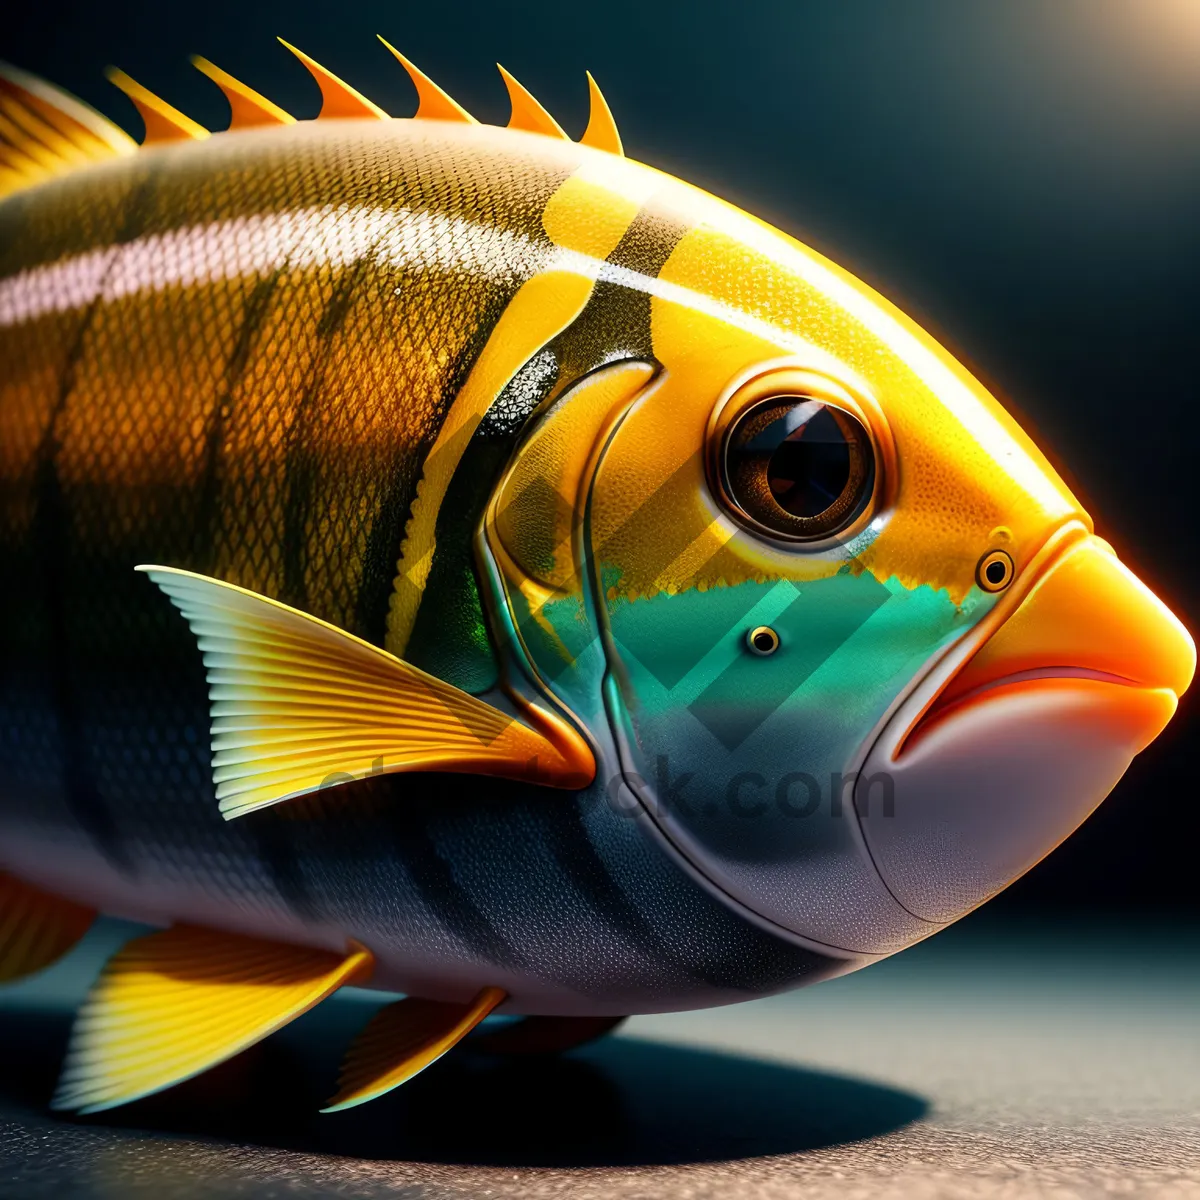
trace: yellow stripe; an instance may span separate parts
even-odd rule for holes
[[[521,286],[497,323],[459,395],[455,399],[428,457],[406,532],[389,609],[386,649],[399,658],[405,653],[434,558],[437,515],[469,438],[469,429],[482,418],[514,375],[544,346],[577,319],[589,299],[599,267],[616,246],[657,184],[655,177],[616,159],[604,163],[587,162],[566,180],[550,200],[543,215],[543,228],[555,246],[575,253],[568,266],[556,261]]]

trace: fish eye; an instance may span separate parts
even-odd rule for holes
[[[860,516],[874,489],[875,459],[870,436],[860,420],[848,410],[814,397],[788,395],[769,397],[744,410],[727,430],[722,458],[722,480],[725,496],[739,517],[775,535],[798,541],[814,541],[830,537],[846,529]]]

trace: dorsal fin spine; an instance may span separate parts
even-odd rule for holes
[[[478,124],[476,119],[386,40],[380,35],[376,36],[406,70],[418,94],[418,107],[414,119],[436,119]]]
[[[106,70],[106,77],[128,96],[137,109],[145,124],[145,136],[141,145],[193,139],[200,140],[209,137],[209,131],[162,99],[118,68],[111,67]]]
[[[623,144],[610,108],[592,74],[586,71],[588,81],[590,106],[588,124],[580,140],[581,144],[624,157]]]
[[[523,130],[566,140],[571,140],[549,113],[525,87],[501,65],[497,64],[509,94],[512,110],[507,128]]]
[[[230,106],[231,114],[229,130],[268,125],[284,125],[294,123],[295,118],[248,86],[202,56],[193,55],[190,60],[193,65],[217,85],[225,96]]]
[[[317,119],[343,119],[366,118],[389,119],[387,113],[307,55],[282,38],[278,38],[281,44],[295,55],[309,69],[321,91],[323,103]]]

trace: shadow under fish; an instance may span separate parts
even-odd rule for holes
[[[464,1047],[464,1053],[373,1104],[324,1118],[313,1113],[338,1062],[335,1049],[361,1021],[364,1002],[335,1000],[202,1076],[124,1107],[74,1121],[118,1144],[148,1132],[173,1137],[205,1136],[247,1147],[382,1160],[485,1166],[571,1167],[654,1166],[733,1160],[801,1153],[888,1134],[925,1117],[929,1102],[915,1093],[862,1079],[696,1047],[664,1045],[632,1037],[613,1037],[567,1056],[496,1057]],[[69,1015],[61,1010],[11,1009],[0,1031],[0,1052],[8,1065],[0,1089],[6,1107],[41,1108],[52,1094],[58,1057],[68,1036]]]

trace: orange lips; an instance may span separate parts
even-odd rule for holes
[[[1154,739],[1174,713],[1175,702],[1192,681],[1196,658],[1193,641],[1178,619],[1097,537],[1089,536],[1073,543],[1038,579],[1018,607],[953,677],[921,723],[920,733],[962,701],[986,700],[984,693],[999,686],[1037,686],[1038,680],[1080,678],[1111,683],[1114,703],[1138,710],[1142,746]],[[1162,693],[1153,705],[1143,693],[1152,691]]]

